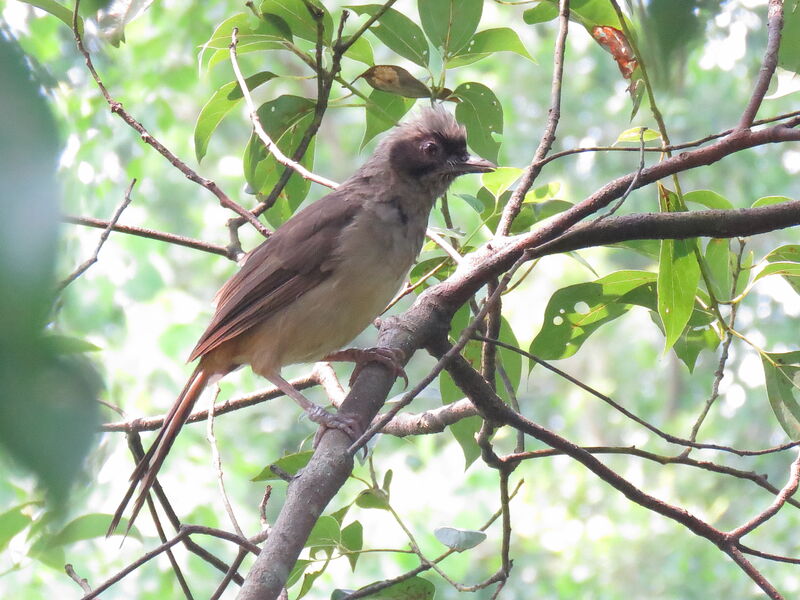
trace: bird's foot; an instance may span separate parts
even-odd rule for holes
[[[352,386],[363,368],[370,362],[377,362],[388,368],[392,374],[396,377],[402,378],[406,387],[408,386],[408,378],[403,368],[403,364],[406,358],[405,353],[400,349],[381,347],[374,347],[365,349],[355,348],[345,349],[333,353],[326,356],[323,360],[330,361],[349,361],[355,363],[355,367],[348,383]]]
[[[358,416],[351,414],[334,414],[317,405],[313,405],[312,407],[306,410],[308,416],[311,421],[320,425],[314,437],[313,447],[316,448],[325,433],[330,429],[339,429],[350,437],[352,441],[358,440],[364,430],[363,426]]]

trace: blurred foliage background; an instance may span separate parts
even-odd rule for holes
[[[19,378],[0,375],[0,593],[26,598],[79,597],[80,589],[62,571],[67,562],[95,586],[157,543],[153,527],[142,518],[138,532],[119,549],[119,539],[101,537],[133,466],[121,434],[95,435],[96,423],[120,418],[93,398],[121,407],[128,417],[161,414],[170,405],[191,370],[183,361],[211,315],[210,299],[236,265],[220,256],[113,232],[95,265],[50,303],[50,288],[94,252],[101,231],[57,223],[58,212],[109,219],[133,177],[139,181],[121,221],[227,245],[226,212],[208,192],[189,182],[111,113],[86,70],[65,23],[16,0],[0,1],[3,124],[0,139],[2,205],[0,372],[21,373],[30,386],[21,391],[6,384]],[[511,484],[524,481],[512,503],[514,571],[504,596],[547,598],[758,598],[761,592],[718,549],[678,525],[633,504],[567,458],[531,460],[517,469]],[[164,144],[243,204],[251,202],[242,178],[242,154],[251,129],[242,107],[218,129],[201,164],[194,159],[193,134],[196,117],[217,88],[234,79],[228,61],[200,69],[200,48],[221,21],[245,8],[240,2],[188,3],[157,1],[127,28],[119,48],[89,36],[96,66],[110,92]],[[700,2],[676,24],[664,2],[638,4],[642,41],[654,60],[658,102],[674,142],[693,140],[734,126],[746,102],[766,44],[765,1]],[[686,434],[710,391],[719,356],[703,352],[693,373],[663,349],[662,336],[645,311],[636,309],[592,337],[577,354],[557,365],[669,432]],[[432,533],[440,525],[477,529],[499,508],[496,473],[477,462],[468,465],[451,434],[408,440],[380,438],[374,460],[379,479],[392,469],[391,503],[430,557],[444,550]],[[502,103],[503,119],[499,164],[524,168],[538,143],[549,103],[554,21],[527,26],[522,13],[532,5],[485,2],[481,27],[513,26],[533,59],[507,52],[447,72],[446,87],[477,80],[493,90]],[[630,126],[656,127],[645,106],[631,122],[631,102],[614,61],[576,24],[568,37],[561,122],[554,152],[579,146],[610,145]],[[287,400],[280,400],[220,417],[216,424],[229,493],[245,531],[256,532],[263,484],[249,481],[276,457],[309,445],[314,429]],[[540,368],[533,368],[518,392],[525,414],[582,445],[637,445],[663,454],[676,451],[580,390]],[[742,481],[680,466],[662,466],[626,456],[608,456],[602,460],[632,482],[722,528],[734,527],[771,503],[771,495]],[[768,407],[758,354],[734,342],[719,400],[701,431],[701,439],[744,448],[761,448],[788,441]],[[556,289],[623,269],[653,269],[653,257],[602,248],[540,261],[533,279],[505,299],[505,315],[524,349],[541,327],[545,303]],[[713,189],[740,208],[765,195],[800,196],[800,148],[782,145],[738,153],[717,165],[680,175],[683,190]],[[203,424],[184,429],[161,476],[186,521],[229,527],[219,501]],[[762,280],[739,311],[739,329],[761,348],[776,352],[797,349],[800,301],[784,280],[773,277]],[[316,141],[315,171],[340,182],[370,153],[374,140],[361,149],[364,113],[356,98],[331,107]],[[637,153],[588,153],[548,163],[536,185],[558,184],[558,198],[577,202],[614,177],[637,169]],[[335,561],[307,597],[327,598],[334,587],[355,588],[417,565],[414,555],[388,552],[361,555],[354,575],[345,559]],[[260,102],[287,93],[312,96],[316,86],[307,67],[286,53],[254,52],[240,57],[246,75],[267,69],[281,76],[253,92]],[[105,599],[177,597],[177,587],[164,555],[102,595]],[[499,568],[499,523],[493,524],[486,542],[442,565],[453,579],[472,584]],[[797,554],[798,511],[789,507],[745,542],[775,553]],[[348,515],[362,521],[366,548],[407,548],[407,538],[386,511],[353,508]],[[698,451],[696,456],[764,474],[781,487],[792,455],[741,458]],[[177,553],[200,597],[214,589],[219,575],[196,557]],[[758,562],[766,576],[789,596],[800,591],[796,566]],[[259,389],[265,384],[244,370],[223,382],[220,401]],[[457,202],[458,193],[476,193],[477,180],[463,177],[452,193],[455,223],[471,232],[475,215]],[[796,229],[747,240],[756,260],[783,243],[798,243]],[[658,210],[654,188],[632,193],[622,212]],[[421,78],[422,70],[372,40],[376,63],[398,64]],[[761,116],[796,109],[797,94],[766,100]],[[71,430],[67,414],[81,425],[70,451],[45,441]],[[61,499],[72,482],[67,505],[46,505],[35,472]],[[416,412],[440,405],[441,394],[435,385],[412,405]],[[27,442],[43,452],[40,466],[21,460],[14,450]],[[362,487],[353,479],[330,510],[351,501]],[[432,362],[419,354],[408,368],[413,382]],[[275,518],[285,486],[278,481],[266,515]],[[346,60],[342,77],[352,82],[365,65]],[[460,594],[434,576],[438,599]],[[230,560],[236,550],[215,540],[209,546]],[[241,229],[246,250],[260,240],[248,226]],[[64,336],[58,350],[41,338],[45,322],[49,336]],[[400,1],[397,8],[416,19],[416,3]],[[46,91],[44,100],[25,71],[32,71]],[[34,416],[64,411],[49,425]],[[356,344],[372,345],[375,333],[367,330]],[[67,483],[45,472],[54,463]],[[33,262],[20,276],[20,255]],[[308,371],[302,366],[286,370],[291,377]],[[326,191],[313,185],[308,202]],[[77,459],[50,463],[71,452]],[[345,382],[348,368],[336,367]]]

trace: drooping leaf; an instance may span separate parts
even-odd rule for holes
[[[503,131],[503,112],[501,104],[492,90],[483,84],[475,82],[469,82],[459,85],[452,93],[462,101],[456,107],[456,118],[467,128],[467,140],[470,147],[481,156],[497,163],[500,143],[494,139],[494,135],[501,135]]]
[[[768,398],[773,411],[778,421],[790,439],[795,440],[800,439],[800,350],[786,353],[769,353],[762,358]]]
[[[400,67],[391,65],[375,65],[360,75],[374,89],[408,98],[423,98],[432,96],[431,90],[423,83],[414,77],[406,70]]]
[[[662,240],[659,264],[658,285],[658,311],[665,329],[665,350],[670,349],[684,330],[694,309],[696,291],[700,276],[700,270],[694,251],[696,240]]]
[[[243,94],[238,82],[234,81],[226,84],[218,89],[201,110],[195,123],[194,138],[195,151],[198,162],[202,161],[206,153],[211,136],[219,124],[243,99]],[[277,76],[269,71],[264,71],[244,79],[249,91]]]
[[[387,510],[389,506],[389,498],[385,491],[373,488],[369,488],[360,492],[355,501],[356,505],[363,508]]]
[[[423,67],[428,66],[429,56],[429,47],[423,31],[414,22],[397,10],[390,8],[369,28],[389,49]],[[346,6],[358,15],[366,14],[372,16],[384,7],[378,4]]]
[[[354,572],[361,551],[363,547],[363,525],[358,521],[353,521],[341,530],[341,543],[344,549],[348,551],[347,558]]]
[[[711,290],[718,301],[725,301],[729,299],[732,289],[731,254],[728,239],[718,239],[714,238],[709,241],[706,247],[705,260],[711,279]]]
[[[422,26],[429,40],[437,47],[443,50],[442,54],[446,57],[456,53],[467,43],[475,32],[481,19],[483,4],[483,0],[418,0],[417,5]]]

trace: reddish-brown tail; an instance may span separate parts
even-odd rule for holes
[[[164,422],[153,443],[145,455],[137,465],[130,477],[131,483],[123,499],[117,509],[107,532],[107,537],[114,533],[133,494],[139,489],[126,530],[126,536],[134,521],[148,497],[149,491],[156,479],[157,474],[181,428],[189,416],[194,405],[211,377],[211,373],[205,371],[201,363],[195,370],[165,418]]]

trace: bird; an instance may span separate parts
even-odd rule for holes
[[[128,532],[145,502],[157,474],[178,433],[204,389],[244,364],[295,400],[308,414],[310,419],[325,428],[339,428],[355,439],[361,430],[356,416],[332,414],[309,400],[279,375],[283,366],[342,357],[359,361],[379,361],[400,370],[397,355],[377,349],[336,351],[349,343],[381,313],[403,284],[421,249],[430,213],[435,202],[461,174],[492,172],[494,163],[467,153],[466,129],[439,105],[421,110],[417,117],[393,128],[377,146],[370,158],[340,186],[294,215],[245,256],[238,271],[220,289],[215,297],[216,310],[188,359],[199,362],[165,418],[151,446],[132,472],[128,489],[112,519],[107,535],[114,533],[134,493],[139,490],[126,526]]]

